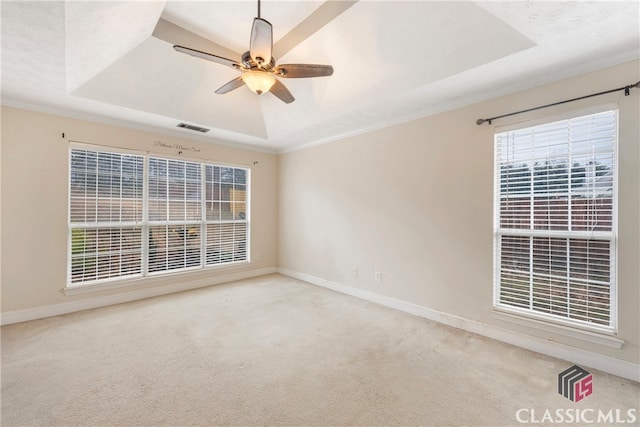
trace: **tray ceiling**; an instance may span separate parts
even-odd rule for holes
[[[202,140],[276,151],[288,150],[423,116],[520,89],[639,58],[640,54],[638,2],[507,2],[361,1],[340,2],[263,0],[262,16],[274,26],[274,55],[279,63],[306,63],[333,64],[334,76],[311,79],[287,79],[285,83],[297,100],[286,105],[269,93],[258,96],[244,87],[222,96],[213,91],[239,74],[233,69],[175,52],[171,45],[180,44],[237,60],[248,47],[252,20],[256,13],[255,1],[79,2],[2,1],[2,104],[51,110],[157,130]],[[175,127],[180,121],[212,129],[199,136]]]

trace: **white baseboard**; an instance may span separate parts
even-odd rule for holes
[[[268,267],[259,269],[213,276],[199,279],[137,290],[104,296],[89,298],[56,304],[20,310],[9,311],[2,313],[0,324],[5,325],[49,317],[85,310],[132,301],[157,296],[214,285],[276,273],[276,267]]]
[[[346,285],[327,280],[310,275],[283,268],[277,268],[278,273],[319,286],[376,303],[450,326],[520,347],[543,354],[572,362],[635,381],[640,383],[640,365],[611,357],[595,353],[557,342],[547,340],[453,315],[437,311],[432,309]]]

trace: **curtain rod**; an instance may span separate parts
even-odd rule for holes
[[[623,90],[625,91],[625,96],[630,96],[630,88],[640,88],[640,81],[636,83],[629,85],[614,89],[592,94],[544,105],[506,114],[484,119],[482,118],[476,120],[476,125],[482,125],[483,123],[487,123],[491,125],[493,120],[524,113],[536,110],[550,107],[562,104],[576,101],[588,98],[602,95]]]

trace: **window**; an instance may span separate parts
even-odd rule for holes
[[[70,152],[69,244],[69,285],[78,285],[112,279],[151,275],[248,261],[248,169],[130,154],[72,148]]]
[[[148,185],[149,257],[147,270],[151,273],[201,266],[202,192],[201,165],[198,163],[156,158],[149,158]]]
[[[572,325],[611,331],[615,328],[616,176],[617,110],[495,134],[494,267],[495,271],[494,304],[497,308]]]
[[[69,281],[75,283],[124,276],[141,274],[142,231],[139,226],[142,222],[143,202],[143,160],[141,156],[79,150],[72,150],[70,161],[70,195],[69,218],[71,226],[70,239],[71,276]]]

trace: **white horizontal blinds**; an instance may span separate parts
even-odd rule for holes
[[[500,253],[501,255],[499,267],[500,279],[499,285],[500,297],[500,302],[504,304],[530,309],[530,302],[531,262],[530,255],[531,237],[502,235],[500,242]]]
[[[148,196],[149,234],[148,249],[149,257],[148,268],[149,272],[155,272],[197,267],[201,265],[201,212],[202,207],[201,194],[202,189],[201,176],[201,164],[193,162],[155,158],[149,159]]]
[[[551,123],[496,135],[496,209],[497,267],[498,304],[609,327],[613,326],[611,298],[614,230],[614,179],[617,112],[608,112]]]
[[[213,265],[247,260],[248,227],[247,218],[247,169],[240,168],[206,165],[205,173],[206,237],[206,265]]]
[[[140,228],[128,227],[110,227],[108,228],[72,228],[71,247],[72,254],[71,263],[71,283],[78,283],[103,279],[141,274],[141,253],[142,237]]]
[[[611,303],[610,298],[611,275],[610,270],[610,242],[602,240],[556,238],[521,236],[510,236],[505,234],[501,236],[500,291],[500,302],[507,305],[598,324],[608,326],[610,322]]]
[[[612,241],[581,239],[570,239],[568,244],[570,280],[570,288],[569,310],[571,318],[604,325],[611,323],[611,290],[612,282],[611,271]]]
[[[213,165],[179,160],[72,148],[70,154],[69,222],[69,284],[78,285],[114,278],[152,274],[248,261],[248,169]]]
[[[142,240],[139,225],[142,220],[143,188],[143,156],[73,149],[70,153],[70,198],[69,204],[70,244],[70,283],[78,283],[116,277],[141,274],[141,267]]]
[[[610,112],[552,123],[496,135],[497,152],[500,168],[500,228],[583,231],[612,231],[613,174],[616,134],[616,112]]]
[[[99,222],[140,222],[142,218],[143,180],[143,157],[139,156],[104,152],[99,152],[73,149],[70,155],[70,222],[76,224],[95,224]]]

